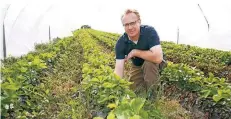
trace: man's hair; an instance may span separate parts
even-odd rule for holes
[[[132,13],[136,14],[137,18],[138,16],[138,20],[142,20],[140,19],[140,15],[139,12],[135,9],[126,9],[124,13],[123,15],[122,13],[121,20],[122,22],[122,17],[123,19],[124,15],[130,14],[128,13]]]

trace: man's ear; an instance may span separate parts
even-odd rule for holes
[[[137,20],[139,21],[137,22],[141,24],[141,20]]]

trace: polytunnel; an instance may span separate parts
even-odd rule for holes
[[[8,119],[14,118],[21,119],[107,119],[187,119],[191,118],[218,119],[230,119],[231,113],[231,19],[231,2],[227,1],[218,1],[196,0],[192,1],[180,0],[128,0],[124,1],[92,0],[16,0],[8,1],[0,2],[0,55],[1,67],[0,71],[1,105],[1,119]],[[123,14],[127,8],[129,13]],[[126,34],[121,36],[126,30]]]

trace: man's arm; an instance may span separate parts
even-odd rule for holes
[[[124,59],[116,59],[116,63],[114,73],[118,75],[119,76],[121,77],[119,78],[123,78],[124,71],[124,67],[125,61]]]
[[[139,50],[135,49],[130,52],[128,56],[128,59],[127,60],[133,57],[138,57],[151,62],[158,63],[158,64],[162,62],[163,58],[163,54],[162,50],[161,45],[158,45],[151,47],[150,50],[145,50],[147,51],[143,50]]]

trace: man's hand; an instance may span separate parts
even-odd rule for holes
[[[134,49],[129,53],[127,57],[125,57],[125,61],[127,61],[133,57],[138,57],[151,62],[158,63],[158,64],[162,62],[163,58],[162,50],[161,45],[156,45],[158,46],[153,46],[153,47],[149,49],[151,50],[142,50]]]
[[[133,57],[135,57],[137,52],[139,51],[137,49],[133,49],[128,55],[128,56],[125,57],[125,62],[132,58]]]

